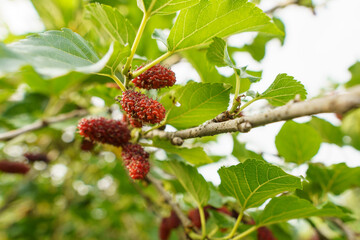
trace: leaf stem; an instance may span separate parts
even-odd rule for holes
[[[173,54],[174,53],[170,51],[168,52],[167,52],[156,59],[150,63],[146,65],[140,69],[132,73],[132,77],[135,78],[141,74],[142,73],[146,71],[157,64],[169,57],[169,56]]]
[[[143,17],[138,30],[132,46],[130,54],[124,66],[122,71],[123,75],[127,76],[126,78],[125,85],[126,87],[128,80],[129,72],[133,58],[135,54],[137,48],[139,44],[143,33],[148,20],[150,17],[151,16],[147,13],[145,13],[144,12]]]
[[[219,227],[217,226],[212,230],[211,231],[208,235],[209,238],[211,239],[213,235],[215,235],[219,229]]]
[[[123,84],[118,77],[114,74],[110,75],[106,75],[108,76],[114,80],[124,93],[126,90],[125,86]]]
[[[246,236],[250,234],[256,230],[257,230],[258,226],[254,226],[252,227],[240,234],[233,238],[232,240],[237,240],[241,239]]]
[[[241,210],[238,217],[236,222],[232,230],[229,234],[229,235],[224,238],[226,239],[228,239],[232,238],[235,234],[240,224],[244,214],[244,212],[241,208]]]
[[[244,105],[240,107],[239,112],[241,112],[243,110],[252,103],[260,99],[259,97],[256,97],[246,103]]]
[[[189,232],[189,237],[191,237],[191,239],[202,239],[202,236],[199,235],[193,232],[191,232],[190,234]]]
[[[157,125],[154,126],[148,130],[144,132],[144,136],[145,135],[150,132],[156,129],[163,127],[165,124],[166,126],[166,117],[162,122]]]
[[[237,72],[235,68],[233,68],[235,74],[236,80],[236,84],[235,93],[231,109],[230,108],[230,113],[233,113],[237,108],[240,104],[240,103],[237,98],[238,98],[238,97],[240,90],[240,84],[241,80],[240,77]]]
[[[201,239],[205,239],[206,235],[206,222],[204,210],[202,206],[200,205],[199,204],[199,209],[201,224],[202,231],[202,235]]]

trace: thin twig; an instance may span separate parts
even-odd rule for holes
[[[296,0],[292,0],[294,1],[289,1],[282,4],[277,5],[270,9],[266,11],[265,12],[265,13],[270,14],[274,13],[276,10],[285,8],[286,7],[292,5],[298,4],[298,1]]]
[[[145,201],[150,211],[154,213],[154,215],[159,215],[159,211],[160,205],[158,204],[154,201],[139,187],[137,183],[135,183],[129,176],[129,181],[132,185],[134,188]]]
[[[346,237],[346,239],[350,240],[354,240],[359,239],[357,235],[354,231],[344,224],[344,223],[341,219],[337,218],[330,218],[330,220],[338,226],[344,233]]]
[[[158,180],[148,175],[146,178],[149,182],[155,186],[155,187],[165,200],[172,208],[175,212],[179,218],[181,222],[184,227],[185,228],[189,227],[191,223],[189,219],[184,214],[178,205],[174,202],[172,197],[164,188],[161,181]]]
[[[51,124],[64,121],[70,119],[84,116],[88,114],[88,111],[84,109],[80,109],[82,110],[74,110],[74,111],[47,118],[42,120],[39,120],[31,124],[25,126],[21,128],[13,130],[3,133],[0,134],[0,141],[7,140],[11,139],[25,133],[36,130],[42,128],[43,128]]]

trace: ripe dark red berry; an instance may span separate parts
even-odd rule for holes
[[[50,161],[47,156],[46,154],[40,153],[25,153],[24,156],[29,162],[41,161],[47,163],[51,162]]]
[[[150,169],[150,165],[148,161],[133,161],[126,165],[126,166],[129,172],[130,177],[133,179],[144,179]]]
[[[123,146],[122,155],[123,161],[125,165],[129,172],[130,177],[134,179],[144,179],[150,169],[150,165],[148,160],[149,158],[149,153],[146,152],[143,148],[143,147],[138,144],[133,144],[129,143]]]
[[[125,123],[117,120],[108,119],[101,117],[97,118],[89,119],[84,118],[80,120],[79,125],[78,123],[79,134],[93,141],[104,143],[116,146],[120,146],[126,144],[130,139],[130,132]]]
[[[159,230],[159,236],[160,240],[168,240],[170,236],[171,232],[171,230],[180,226],[180,220],[174,211],[172,211],[170,216],[162,219]]]
[[[141,128],[142,126],[142,122],[137,119],[133,118],[130,116],[129,119],[130,124],[134,127],[137,128]]]
[[[171,229],[179,227],[181,222],[179,218],[175,212],[173,211],[171,211],[171,215],[170,216],[166,218],[168,223],[169,227],[173,228]]]
[[[258,240],[277,240],[277,238],[275,238],[273,234],[269,228],[265,227],[261,227],[257,229],[257,234]]]
[[[165,116],[165,109],[162,104],[150,98],[145,95],[135,91],[128,90],[123,93],[121,101],[122,108],[133,118],[143,123],[149,123],[153,124],[161,122]]]
[[[221,207],[216,209],[216,211],[227,215],[230,216],[232,216],[232,212],[225,206],[223,206]]]
[[[84,138],[81,143],[81,147],[80,145],[81,150],[85,151],[89,151],[93,150],[93,149],[95,145],[95,143],[93,141],[89,140],[88,140]]]
[[[132,81],[136,87],[145,89],[149,90],[150,89],[157,89],[165,87],[169,87],[174,85],[176,81],[175,74],[173,71],[159,64],[157,64],[134,79]],[[138,70],[142,68],[142,66],[137,69]]]
[[[30,169],[30,166],[24,163],[18,162],[11,162],[6,160],[2,160],[1,162],[0,160],[0,171],[8,173],[26,174]]]
[[[193,209],[189,211],[188,214],[189,219],[190,219],[195,227],[200,228],[201,228],[201,221],[199,209]],[[205,210],[212,207],[208,206],[205,206],[204,209],[205,216],[205,220],[207,220],[209,217],[209,213]]]
[[[159,239],[162,240],[168,240],[170,236],[172,228],[169,227],[168,223],[166,218],[165,218],[163,219],[162,219],[159,230]]]

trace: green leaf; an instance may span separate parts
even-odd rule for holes
[[[234,76],[228,77],[219,74],[214,64],[211,64],[208,60],[206,55],[207,51],[205,49],[203,50],[197,50],[193,49],[182,53],[185,57],[192,65],[196,70],[200,76],[202,82],[205,83],[227,83],[233,86],[232,91],[233,92],[235,88],[236,81]]]
[[[246,148],[245,143],[243,143],[239,142],[235,134],[232,135],[233,139],[233,143],[234,143],[232,154],[235,157],[240,161],[238,162],[243,162],[247,159],[254,159],[263,160],[263,157],[260,155],[254,152],[247,149]]]
[[[349,70],[351,73],[352,77],[345,85],[347,88],[360,84],[360,63],[359,61],[357,62],[349,68]]]
[[[21,76],[26,84],[30,87],[32,91],[42,93],[48,95],[54,94],[57,95],[61,94],[64,91],[79,84],[87,78],[88,76],[82,73],[76,72],[69,72],[68,74],[54,78],[50,80],[45,79],[37,73],[35,72],[33,68],[29,67],[24,67],[21,72]]]
[[[260,206],[263,203],[269,198],[286,191],[293,191],[298,188],[302,188],[301,182],[300,178],[287,174],[279,167],[270,164],[262,160],[249,159],[235,166],[227,167],[222,167],[218,172],[221,178],[220,191],[226,195],[236,198],[243,210],[248,208]]]
[[[105,74],[111,75],[115,74],[116,70],[125,63],[127,57],[129,56],[130,52],[130,45],[128,45],[124,46],[117,42],[115,42],[114,46],[114,50],[112,55],[105,67],[101,72]]]
[[[193,198],[198,204],[204,206],[207,202],[209,198],[210,194],[208,185],[203,176],[199,174],[196,168],[182,162],[178,161],[167,161],[163,164],[169,168],[172,174],[174,174],[185,189]]]
[[[249,83],[254,83],[259,81],[261,80],[261,76],[262,72],[256,72],[247,70],[247,66],[243,67],[237,67],[237,71],[241,79],[247,79],[251,82]],[[241,90],[240,93],[242,92]],[[259,76],[260,74],[260,78]]]
[[[106,105],[109,106],[110,106],[115,103],[114,102],[115,97],[121,94],[121,90],[116,88],[110,88],[105,85],[100,85],[96,86],[92,86],[88,91],[87,89],[86,93],[92,96],[96,96],[104,100]]]
[[[236,33],[254,31],[258,31],[282,35],[283,34],[274,24],[270,22],[270,18],[252,3],[250,3],[245,0],[240,0],[236,1],[232,0],[202,0],[200,3],[192,7],[181,11],[170,33],[168,40],[169,51],[178,51],[208,44],[215,36],[222,38]]]
[[[215,37],[209,47],[207,53],[207,57],[209,61],[217,66],[221,67],[225,66],[229,66],[234,68],[235,66],[230,57],[228,51],[227,47],[227,43],[222,39],[217,37]]]
[[[341,130],[342,128],[343,133],[351,137],[351,141],[350,144],[355,148],[359,150],[360,150],[360,109],[356,109],[346,114],[342,121]]]
[[[212,215],[214,220],[216,224],[219,228],[226,228],[230,229],[234,226],[235,222],[235,219],[231,216],[227,215],[223,213],[217,212],[219,211],[212,209],[208,209],[210,210],[206,210]]]
[[[166,14],[171,14],[183,9],[190,7],[199,3],[201,1],[199,0],[137,0],[138,6],[144,13],[146,12],[150,12],[150,15],[159,14],[165,15]],[[150,6],[154,3],[153,7]]]
[[[4,44],[0,42],[0,76],[5,74],[5,73],[17,71],[21,66],[25,64],[25,59],[22,58],[21,55],[13,51]]]
[[[208,184],[210,192],[210,196],[208,202],[208,204],[216,208],[220,208],[224,205],[222,196],[218,190],[212,183],[208,182]]]
[[[104,29],[113,40],[118,42],[125,46],[127,44],[131,45],[135,37],[136,33],[134,28],[130,22],[115,8],[105,5],[97,3],[93,3],[86,6],[87,11],[91,21],[95,23],[99,28]]]
[[[267,34],[262,33],[258,33],[258,35],[256,36],[251,44],[247,44],[243,46],[240,50],[249,52],[253,58],[257,61],[261,61],[264,57],[266,52],[266,46],[268,42],[275,38],[279,39],[283,45],[285,37],[286,36],[275,36]],[[285,27],[283,23],[280,19],[276,18],[273,18],[274,23],[276,24],[278,28],[284,32],[285,32]]]
[[[320,163],[313,163],[309,165],[307,172],[307,178],[314,184],[320,185],[324,192],[331,192],[338,195],[350,188],[355,187],[360,187],[360,167],[354,168],[350,168],[344,163],[337,164],[327,167]]]
[[[48,31],[43,33],[32,35],[23,40],[10,45],[9,47],[11,50],[24,58],[27,64],[33,66],[36,71],[47,77],[55,77],[67,74],[72,71],[75,71],[85,73],[94,73],[102,70],[112,55],[113,49],[113,45],[111,45],[109,50],[101,60],[99,58],[90,44],[79,35],[68,29],[63,28],[62,31]]]
[[[327,204],[320,209],[319,209],[312,205],[309,201],[293,196],[280,196],[282,197],[273,198],[267,205],[263,211],[258,218],[257,225],[260,226],[268,225],[276,223],[283,222],[293,219],[302,218],[306,218],[316,216],[329,216],[340,217],[345,215],[341,209],[330,203]]]
[[[229,96],[230,86],[224,86],[224,84],[218,83],[208,84],[210,83],[198,83],[192,82],[177,91],[176,90],[175,101],[181,105],[179,106],[174,105],[168,110],[168,114],[166,123],[171,125],[178,129],[182,129],[196,126],[204,122],[213,118],[222,112],[226,110],[229,102]]]
[[[320,135],[311,127],[306,124],[300,124],[293,121],[287,121],[282,127],[275,140],[276,147],[280,155],[284,157],[286,161],[301,164],[307,161],[311,160],[312,157],[315,156],[319,149],[322,141]]]
[[[168,34],[166,34],[164,30],[160,29],[155,29],[151,37],[154,39],[161,41],[166,47],[167,45],[167,40],[166,40],[168,36]]]
[[[155,139],[153,141],[153,146],[160,148],[161,148],[167,152],[176,154],[183,158],[186,161],[197,166],[205,164],[212,163],[213,161],[205,152],[203,148],[199,147],[191,148],[182,147],[178,147],[173,145],[168,141],[163,141]]]
[[[329,143],[333,143],[339,146],[343,146],[344,145],[343,140],[344,135],[341,131],[340,127],[335,126],[329,122],[323,119],[316,117],[312,117],[311,122],[310,120],[309,125],[313,127],[319,133],[322,138],[323,141]]]
[[[279,74],[276,78],[275,80],[265,92],[261,94],[260,98],[262,99],[266,99],[270,102],[269,103],[275,106],[280,106],[285,104],[291,100],[295,98],[295,96],[299,94],[301,99],[305,99],[307,94],[307,93],[304,87],[299,81],[295,80],[292,76],[288,76],[287,74]]]

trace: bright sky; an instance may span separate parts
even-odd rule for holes
[[[237,62],[249,66],[249,69],[263,69],[263,79],[253,86],[254,90],[261,92],[267,88],[279,73],[286,73],[293,76],[304,84],[310,97],[315,96],[324,88],[328,86],[333,82],[344,82],[351,78],[347,68],[360,59],[360,13],[360,0],[315,0],[315,2],[322,4],[327,1],[327,4],[318,8],[315,17],[309,9],[292,6],[277,11],[275,15],[282,19],[286,26],[286,40],[284,46],[280,46],[278,41],[271,42],[267,47],[267,54],[261,64],[255,62],[247,53],[241,53],[236,55]],[[6,26],[15,34],[43,31],[43,25],[32,6],[28,0],[0,0],[0,39],[7,34]],[[264,127],[254,129],[249,133],[241,135],[241,140],[248,142],[248,146],[253,150],[271,153],[276,153],[274,141],[276,134],[283,124],[277,123]],[[360,153],[349,147],[340,148],[334,145],[324,143],[313,161],[320,161],[326,164],[331,164],[345,161],[350,166],[359,166]],[[198,79],[196,71],[189,69],[189,64],[182,62],[173,67],[179,81],[182,82],[188,79]],[[208,150],[217,154],[229,154],[232,149],[230,136],[221,136],[221,145],[212,146]],[[201,173],[208,179],[218,183],[220,179],[216,173],[218,167],[225,162],[215,164],[212,168],[200,169]],[[243,35],[229,38],[230,45],[242,46],[247,41],[254,35]],[[262,8],[266,10],[278,2],[285,2],[280,0],[263,0]],[[338,125],[339,121],[331,114],[320,115]],[[294,170],[294,174],[303,174],[306,168],[302,167]],[[237,162],[229,160],[226,164],[233,164]],[[276,159],[268,158],[276,163]]]

